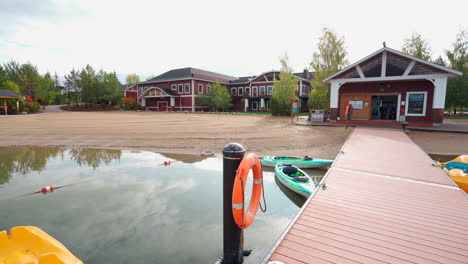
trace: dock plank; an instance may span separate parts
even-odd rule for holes
[[[327,185],[326,189],[318,188],[314,194],[306,203],[299,214],[277,243],[263,263],[276,260],[286,263],[315,263],[316,259],[332,263],[468,263],[468,196],[445,175],[440,168],[434,167],[430,158],[402,132],[392,130],[356,128],[343,147],[343,153],[339,154],[323,181]]]

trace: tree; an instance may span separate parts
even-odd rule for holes
[[[36,90],[36,96],[38,100],[41,104],[46,105],[50,104],[58,95],[58,94],[55,90],[55,85],[56,87],[55,81],[50,74],[51,73],[47,73],[43,76],[40,76],[38,80],[38,86]]]
[[[120,82],[117,77],[117,74],[114,72],[110,73],[104,73],[103,84],[103,99],[107,101],[109,105],[110,104],[114,104],[113,105],[117,104],[121,101],[122,95],[120,88],[122,84]]]
[[[153,78],[157,76],[154,75],[150,75],[146,77],[146,81],[153,79]]]
[[[324,27],[322,36],[319,40],[317,47],[318,51],[313,54],[313,58],[310,65],[314,72],[314,78],[311,83],[313,89],[309,94],[309,99],[308,101],[309,109],[316,108],[328,108],[330,97],[330,87],[323,82],[324,79],[345,67],[348,63],[346,56],[347,56],[347,52],[345,48],[344,38],[339,36],[332,30],[325,28]]]
[[[29,62],[25,64],[20,64],[15,61],[11,61],[5,64],[5,68],[7,79],[12,81],[16,83],[20,88],[22,94],[26,94],[31,96],[32,98],[36,99],[36,94],[38,90],[39,86],[39,82],[40,76],[37,67]]]
[[[287,97],[295,98],[295,91],[297,87],[297,83],[299,82],[299,78],[293,75],[293,70],[288,64],[288,58],[285,54],[284,57],[280,58],[281,68],[279,78],[274,80],[270,102],[270,108],[273,115],[288,115],[290,111],[290,103]]]
[[[447,62],[441,57],[443,56],[439,56],[438,58],[433,61],[435,63],[441,66],[447,67]]]
[[[403,43],[402,51],[407,54],[412,55],[421,59],[429,61],[431,57],[431,50],[427,41],[422,38],[421,34],[417,33],[413,33],[411,37],[404,40],[404,45]]]
[[[80,91],[78,81],[79,83],[79,76],[78,72],[73,69],[72,69],[68,75],[65,75],[65,80],[64,84],[65,88],[68,98],[68,102],[70,103],[72,94],[73,93],[75,101],[75,105],[78,106],[78,96]]]
[[[133,74],[128,74],[126,78],[126,83],[129,84],[134,84],[140,82],[140,76],[135,73],[131,73]]]
[[[449,62],[451,68],[458,71],[462,72],[463,76],[456,78],[448,80],[447,88],[446,103],[446,108],[453,108],[456,114],[457,107],[468,107],[468,33],[466,30],[462,29],[458,34],[452,46],[452,50],[446,50],[445,52]]]
[[[97,87],[98,83],[98,78],[96,74],[96,71],[88,64],[85,68],[81,70],[79,74],[78,85],[81,89],[81,96],[82,100],[86,103],[87,108],[88,104],[92,104],[96,103],[98,96],[98,92],[99,88]]]
[[[231,99],[231,97],[226,87],[222,85],[218,82],[215,82],[211,90],[208,94],[209,101],[209,105],[210,107],[218,110],[219,111],[224,111],[232,106]]]

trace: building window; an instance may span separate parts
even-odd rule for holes
[[[250,96],[250,88],[249,87],[245,87],[245,91],[246,95]]]
[[[260,94],[261,96],[265,95],[265,86],[260,86]]]
[[[143,96],[144,87],[139,87],[139,96]]]
[[[241,96],[243,95],[243,87],[239,87],[238,90],[238,95]]]
[[[190,84],[185,84],[185,93],[190,93]]]
[[[203,94],[203,85],[202,84],[198,84],[198,92],[199,94]]]
[[[269,110],[269,100],[267,100],[266,103],[266,109]]]
[[[207,85],[207,92],[208,94],[211,90],[211,85]]]
[[[272,86],[267,86],[267,94],[270,95],[272,91]]]
[[[427,99],[427,92],[408,92],[407,95],[407,100],[406,115],[411,116],[425,116]]]
[[[181,94],[183,93],[183,85],[182,84],[178,84],[178,93]]]
[[[177,86],[176,84],[172,84],[171,87],[172,90],[176,90]]]
[[[257,97],[258,95],[257,91],[258,91],[257,87],[255,86],[253,87],[252,88],[252,95],[253,97]]]
[[[235,88],[231,88],[231,93],[233,96],[237,96],[237,89]]]
[[[252,110],[258,110],[258,102],[256,101],[252,101],[252,105],[251,106]]]

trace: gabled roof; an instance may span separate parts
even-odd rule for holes
[[[460,72],[447,67],[442,66],[428,61],[423,60],[414,56],[410,55],[404,53],[387,47],[383,47],[375,52],[360,60],[348,66],[334,74],[324,79],[324,82],[328,82],[334,79],[342,79],[340,78],[335,78],[341,75],[348,71],[353,71],[359,64],[364,64],[372,59],[374,59],[378,56],[384,52],[387,52],[387,54],[394,54],[409,60],[419,64],[423,66],[434,68],[442,72],[449,77],[454,77],[464,75]],[[410,69],[415,65],[413,64]],[[410,72],[406,73],[407,74]]]
[[[245,84],[251,82],[249,81],[255,77],[256,76],[243,76],[245,77],[240,77],[234,80],[230,81],[229,82],[230,86],[232,84]]]
[[[136,84],[123,84],[125,85],[121,85],[120,89],[122,90],[120,91],[123,91],[135,85]]]
[[[147,81],[140,83],[150,83],[160,81],[168,81],[174,79],[179,79],[192,78],[196,75],[201,75],[209,77],[216,79],[225,80],[234,80],[237,78],[235,77],[221,74],[213,72],[203,70],[189,67],[186,68],[174,69],[166,72],[151,79]]]
[[[14,92],[10,90],[4,89],[0,89],[0,97],[22,97],[22,96],[17,94]]]

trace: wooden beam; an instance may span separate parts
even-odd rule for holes
[[[385,50],[382,54],[382,60],[381,73],[381,77],[386,77],[386,67],[387,57],[387,53]]]
[[[410,72],[413,68],[416,62],[415,60],[412,60],[410,64],[408,66],[403,75],[404,76],[408,76]]]
[[[365,76],[362,70],[359,65],[356,65],[356,69],[359,74],[360,78],[365,78]]]
[[[5,115],[7,115],[7,107],[6,98],[4,98],[4,107]]]

